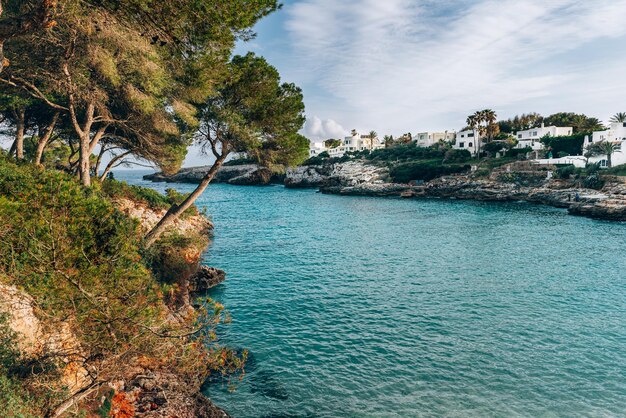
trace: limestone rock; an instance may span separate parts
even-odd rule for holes
[[[31,296],[13,286],[0,284],[0,313],[8,314],[8,327],[16,334],[17,339],[16,343],[21,354],[25,359],[33,359],[48,358],[56,361],[61,370],[61,385],[67,388],[70,393],[75,393],[92,382],[89,374],[82,364],[82,359],[86,357],[85,352],[71,330],[69,322],[51,323],[40,319],[37,315],[34,301]]]
[[[149,207],[143,203],[137,202],[124,198],[119,198],[115,200],[116,207],[130,217],[138,219],[141,223],[142,229],[146,232],[152,229],[166,213],[166,209],[154,209]],[[184,236],[187,232],[192,232],[207,233],[213,229],[213,224],[205,217],[201,215],[195,216],[178,217],[172,224],[170,228],[175,230]]]
[[[236,185],[266,185],[277,180],[282,180],[279,175],[278,177],[268,169],[254,164],[247,164],[243,165],[224,166],[219,169],[213,180],[214,183],[226,183]],[[177,173],[172,175],[168,175],[161,173],[157,173],[144,176],[143,179],[155,182],[182,183],[199,183],[204,177],[211,167],[209,166],[202,166],[200,167],[184,168]]]
[[[226,273],[222,270],[206,266],[202,266],[195,275],[189,278],[188,282],[189,292],[192,293],[202,293],[222,283],[226,278]]]
[[[302,166],[286,170],[285,186],[292,188],[317,187],[354,187],[363,184],[383,184],[389,179],[389,171],[387,167],[379,166],[359,160],[347,161],[349,162],[330,164],[319,166]]]

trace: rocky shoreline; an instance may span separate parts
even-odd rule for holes
[[[492,180],[474,179],[469,176],[450,176],[441,178],[420,185],[392,184],[369,184],[365,183],[354,186],[324,186],[320,188],[321,193],[357,196],[394,197],[411,198],[442,198],[498,202],[507,202],[522,201],[567,209],[569,214],[597,219],[616,221],[626,221],[626,184],[617,182],[609,182],[600,190],[577,187],[568,182],[549,180],[540,186],[523,186],[513,183],[504,183]]]
[[[514,201],[522,201],[567,209],[570,214],[585,217],[615,221],[626,221],[626,180],[622,177],[604,176],[605,185],[599,190],[581,187],[578,181],[552,179],[547,173],[551,170],[538,169],[527,163],[508,165],[494,170],[488,178],[479,178],[472,175],[460,175],[446,176],[421,184],[397,184],[389,181],[389,174],[386,168],[369,165],[354,161],[331,166],[299,167],[287,172],[286,187],[318,187],[321,193],[358,196],[417,198],[444,198],[468,200],[509,202]]]
[[[255,164],[246,164],[244,165],[227,165],[220,168],[213,179],[213,183],[225,183],[233,185],[266,185],[274,183],[282,184],[286,176],[275,173],[265,167],[261,167]],[[195,184],[200,183],[203,178],[210,168],[210,166],[202,166],[198,167],[185,168],[174,174],[170,175],[162,173],[157,173],[143,176],[143,179],[155,182],[180,183],[190,183]]]
[[[415,198],[445,198],[486,201],[523,201],[567,209],[570,214],[585,217],[615,221],[626,221],[626,178],[604,175],[605,185],[599,190],[581,187],[578,180],[553,180],[548,174],[550,168],[537,168],[527,162],[510,164],[496,169],[486,178],[471,174],[446,176],[421,184],[401,184],[392,182],[388,167],[357,160],[341,163],[290,168],[283,177],[272,177],[263,172],[269,170],[253,165],[228,166],[219,171],[217,182],[241,185],[254,185],[274,183],[281,183],[288,188],[318,188],[321,193],[342,195]],[[143,177],[148,180],[157,181],[197,183],[208,167],[197,167],[183,170],[172,177],[156,174]]]

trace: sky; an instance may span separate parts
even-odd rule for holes
[[[353,128],[361,132],[377,131],[379,135],[423,132],[430,130],[458,130],[464,127],[466,116],[479,109],[492,108],[504,119],[528,111],[547,115],[561,111],[583,113],[607,121],[612,114],[626,110],[626,0],[287,0],[282,9],[261,21],[256,28],[257,36],[254,40],[238,45],[237,53],[254,52],[267,58],[280,72],[284,81],[293,82],[303,88],[308,122],[302,132],[312,140],[343,136]]]

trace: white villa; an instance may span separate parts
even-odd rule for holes
[[[416,141],[418,147],[429,147],[436,144],[441,141],[448,142],[452,142],[456,137],[456,131],[446,131],[444,132],[423,132],[416,134],[418,135],[413,136],[413,140]]]
[[[609,130],[594,132],[591,138],[587,136],[582,147],[586,150],[591,144],[606,141],[610,141],[618,145],[617,150],[611,155],[612,165],[614,166],[626,164],[626,123],[611,123]],[[577,167],[584,168],[589,163],[599,163],[601,167],[607,167],[608,160],[606,155],[599,155],[588,158],[581,155],[558,158],[535,160],[537,164],[572,164]]]
[[[368,150],[374,150],[384,148],[384,146],[377,137],[372,138],[368,135],[362,135],[355,131],[354,135],[345,137],[340,146],[333,148],[326,147],[325,142],[319,142],[311,143],[309,154],[311,158],[327,151],[331,157],[342,157],[347,152],[352,152]]]
[[[592,138],[585,138],[585,142],[584,147],[586,148],[589,144],[604,141],[622,141],[626,140],[626,122],[620,122],[616,123],[612,123],[609,129],[604,131],[598,131],[594,132]]]
[[[516,137],[518,141],[516,148],[522,149],[523,148],[529,147],[535,150],[542,150],[544,147],[540,140],[545,136],[550,136],[554,137],[559,136],[571,136],[573,133],[573,127],[561,127],[551,126],[547,127],[542,123],[541,128],[534,128],[517,132]]]
[[[474,156],[477,152],[477,140],[475,136],[476,132],[472,130],[464,130],[456,134],[456,141],[453,146],[454,149],[468,150]]]
[[[309,153],[309,157],[314,157],[318,155],[323,152],[327,151],[326,147],[324,142],[311,142],[310,145]]]

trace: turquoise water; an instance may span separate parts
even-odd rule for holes
[[[494,204],[440,200],[406,200],[328,196],[309,190],[287,190],[281,187],[241,187],[214,184],[198,203],[212,215],[216,227],[214,243],[205,257],[205,263],[228,271],[228,280],[210,294],[226,305],[234,321],[222,334],[223,341],[252,352],[247,376],[232,394],[224,383],[209,384],[206,392],[235,417],[416,417],[420,416],[483,417],[603,417],[626,416],[626,225],[570,217],[562,210],[524,204]],[[182,191],[194,186],[176,185]],[[171,186],[151,185],[160,190]]]

